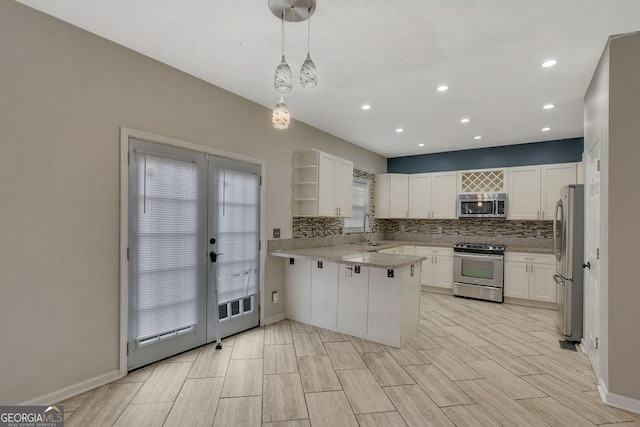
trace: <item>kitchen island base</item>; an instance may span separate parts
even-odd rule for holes
[[[285,312],[288,319],[387,345],[400,348],[416,333],[420,314],[420,282],[421,262],[392,269],[379,268],[297,258],[285,258]]]

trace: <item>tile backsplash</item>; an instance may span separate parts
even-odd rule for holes
[[[532,239],[553,239],[553,221],[517,221],[490,219],[431,220],[407,219],[378,219],[379,232],[387,233],[422,234],[438,235],[461,236],[506,237],[512,237]]]

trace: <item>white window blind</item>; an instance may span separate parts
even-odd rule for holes
[[[145,154],[136,154],[137,176],[135,226],[133,275],[136,283],[135,306],[135,337],[138,341],[192,326],[197,323],[198,255],[199,224],[204,220],[199,217],[199,187],[205,183],[198,182],[197,165],[193,162],[171,159]]]
[[[363,231],[363,222],[365,214],[370,212],[369,200],[370,198],[369,194],[370,186],[369,181],[361,178],[354,178],[352,190],[352,214],[351,218],[345,218],[344,230],[348,232],[354,232]]]
[[[222,304],[256,294],[259,290],[259,195],[260,187],[259,176],[254,173],[230,169],[220,166],[217,173],[218,186],[216,219],[218,240],[218,252],[224,253],[217,260],[217,279],[218,303]]]

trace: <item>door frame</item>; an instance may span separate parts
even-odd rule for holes
[[[129,262],[127,258],[129,235],[129,164],[128,160],[129,144],[129,137],[169,146],[258,165],[261,169],[261,176],[264,180],[266,176],[266,161],[259,159],[210,147],[120,126],[120,260],[119,264],[120,270],[120,320],[119,353],[119,369],[120,377],[127,376],[127,357],[129,294]],[[266,202],[265,204],[266,185],[261,185],[260,192],[260,243],[265,242],[260,248],[260,307],[264,307],[264,286],[266,250],[265,218]],[[264,310],[260,309],[260,325],[264,324]]]

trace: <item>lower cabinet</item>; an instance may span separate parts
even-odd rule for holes
[[[452,289],[453,279],[453,250],[449,248],[423,247],[418,246],[416,249],[416,255],[420,256],[424,256],[428,259],[422,262],[422,267],[421,284],[427,286],[432,286]]]
[[[555,273],[555,259],[554,255],[518,253],[511,253],[507,252],[505,255],[504,274],[504,293],[505,297],[510,297],[555,303],[556,301],[556,286],[553,276]]]
[[[310,290],[311,310],[310,318],[312,323],[319,326],[329,328],[334,328],[337,326],[338,308],[338,277],[339,265],[335,263],[331,263],[319,261],[312,262],[311,275],[311,288]]]
[[[284,297],[285,311],[287,318],[307,324],[310,320],[311,306],[311,268],[312,260],[296,259],[290,262],[290,259],[285,259],[286,264],[285,273],[285,293]]]
[[[369,286],[369,268],[339,264],[337,325],[339,329],[351,334],[363,334],[367,332],[367,317]]]
[[[287,318],[316,326],[367,339],[391,346],[400,347],[416,333],[419,320],[420,288],[420,280],[421,268],[419,263],[391,270],[341,264],[300,259],[285,259],[285,312]]]

